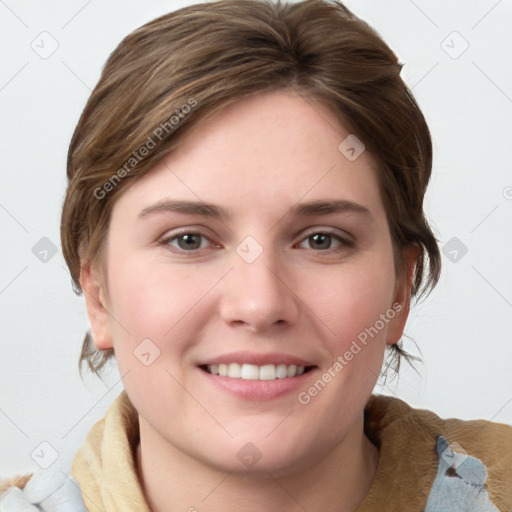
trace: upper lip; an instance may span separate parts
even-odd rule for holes
[[[261,366],[268,364],[272,364],[276,365],[280,364],[302,366],[314,366],[313,363],[305,359],[292,355],[281,353],[268,353],[262,354],[251,352],[240,351],[228,353],[215,357],[209,359],[199,364],[202,365],[210,365],[236,363],[241,364],[251,364]]]

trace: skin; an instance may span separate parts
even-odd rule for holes
[[[370,488],[378,462],[378,450],[363,434],[363,411],[380,372],[386,345],[399,341],[408,315],[412,272],[416,251],[406,253],[409,271],[403,275],[394,268],[392,242],[371,155],[366,151],[350,162],[337,147],[350,134],[326,106],[288,91],[256,95],[231,105],[186,137],[181,145],[125,191],[114,205],[103,264],[97,271],[84,261],[80,276],[96,346],[101,349],[114,348],[124,386],[139,415],[141,442],[134,457],[147,500],[153,511],[204,509],[211,511],[355,511]],[[269,401],[246,399],[218,390],[197,366],[199,362],[237,350],[293,354],[317,365],[300,389]],[[357,336],[396,304],[402,308],[306,406],[297,401],[297,391],[305,391],[345,353]],[[142,210],[164,199],[202,201],[220,205],[232,214],[227,220],[173,212],[160,212],[137,218]],[[368,215],[351,211],[304,217],[291,216],[287,211],[299,202],[346,199],[367,208]],[[137,346],[148,337],[161,354],[147,367],[133,355]],[[248,235],[255,239],[263,252],[249,264],[235,250]],[[236,455],[249,442],[256,446],[262,458],[250,469]],[[203,235],[188,253],[183,238],[176,238],[180,230]],[[336,233],[325,241],[311,238],[327,229]],[[339,240],[336,235],[353,242],[352,246]]]

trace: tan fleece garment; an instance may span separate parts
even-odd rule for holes
[[[443,420],[431,411],[412,408],[404,402],[396,398],[373,394],[365,409],[365,433],[379,448],[380,457],[375,478],[367,495],[356,512],[390,512],[394,511],[423,512],[437,472],[438,458],[435,449],[437,435],[444,435],[449,443],[457,442],[472,456],[480,459],[488,469],[487,488],[491,499],[501,512],[510,512],[512,508],[512,426],[480,420],[467,421],[456,419]],[[139,436],[137,415],[124,390],[108,410],[105,418],[94,425],[82,446],[75,455],[71,473],[80,484],[84,501],[89,512],[150,512],[138,479],[134,456]]]

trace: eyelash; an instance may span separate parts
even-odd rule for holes
[[[301,240],[301,243],[314,235],[321,235],[333,237],[340,242],[340,246],[334,249],[320,250],[313,252],[328,253],[336,253],[346,248],[350,248],[355,246],[355,242],[348,238],[344,238],[336,232],[332,230],[327,229],[325,230],[311,230],[306,232]],[[187,251],[171,246],[169,243],[186,235],[190,235],[202,237],[208,240],[218,246],[219,245],[213,242],[205,235],[199,232],[193,231],[183,231],[164,238],[159,241],[159,244],[169,249],[173,253],[186,255],[195,253],[201,249],[194,249]]]

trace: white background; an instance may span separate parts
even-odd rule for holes
[[[77,365],[83,335],[88,327],[83,298],[75,296],[61,252],[59,234],[60,210],[66,186],[65,169],[67,148],[75,125],[107,57],[124,36],[147,21],[193,2],[162,0],[146,4],[140,1],[59,1],[47,2],[7,0],[0,2],[1,69],[0,73],[1,145],[0,231],[2,256],[0,269],[1,341],[0,425],[1,433],[0,476],[26,472],[37,468],[30,454],[45,440],[59,452],[61,461],[69,462],[94,422],[98,420],[122,389],[115,367],[100,380],[88,374],[80,381]],[[469,251],[455,263],[443,255],[443,275],[437,288],[425,302],[412,309],[406,332],[419,346],[424,363],[418,366],[420,377],[404,363],[399,378],[374,391],[400,397],[413,406],[431,409],[442,417],[477,418],[512,424],[512,30],[512,2],[508,0],[451,1],[435,0],[350,0],[345,5],[376,28],[405,65],[402,75],[415,94],[431,128],[434,144],[434,171],[425,206],[442,246],[453,237],[458,237]],[[59,43],[56,51],[44,60],[30,47],[44,30]],[[44,264],[32,253],[32,247],[44,236],[59,248],[56,255]],[[406,339],[404,348],[418,356],[414,343]],[[470,46],[457,58],[453,58],[466,44]],[[442,47],[451,46],[452,57]]]

